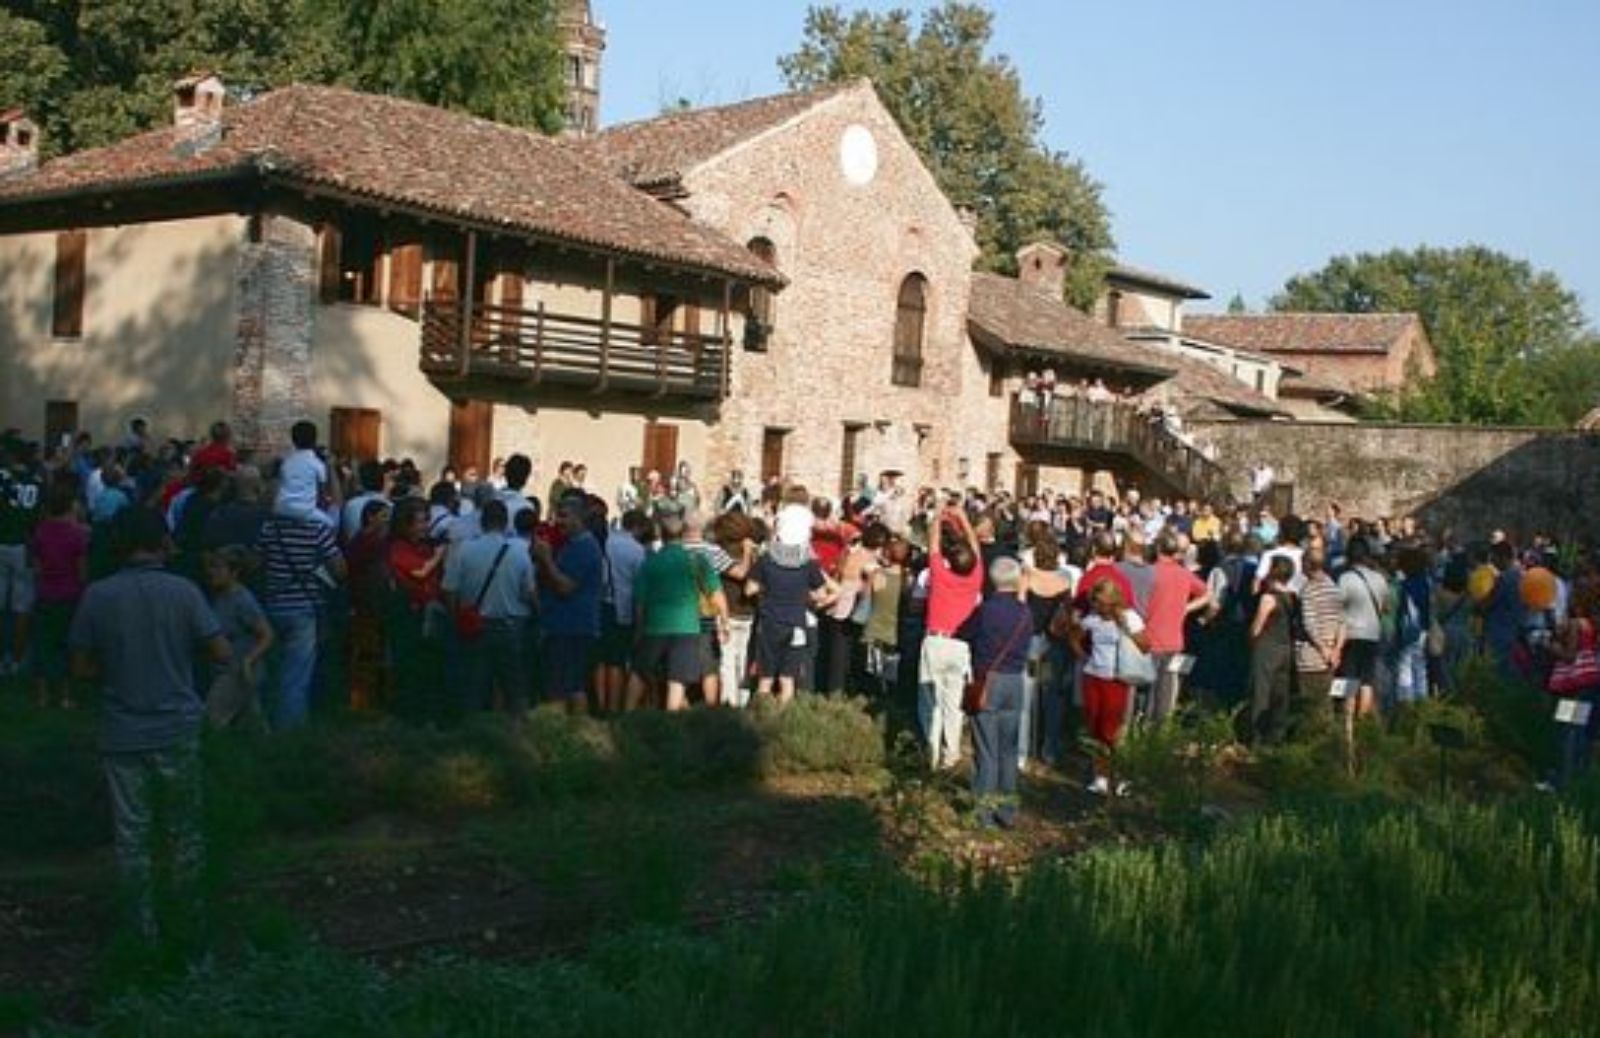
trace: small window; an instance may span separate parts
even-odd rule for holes
[[[896,386],[919,387],[921,383],[927,304],[927,280],[921,275],[913,272],[902,281],[898,294],[894,338],[892,381]]]
[[[52,333],[55,337],[77,339],[83,336],[86,281],[86,233],[83,229],[58,233],[56,240],[52,325]]]
[[[1257,369],[1255,372],[1255,387],[1258,392],[1264,393],[1266,389],[1266,373],[1264,369]]]
[[[1107,298],[1107,324],[1115,329],[1121,325],[1122,293],[1117,290],[1111,290]]]
[[[764,486],[782,478],[784,474],[786,438],[789,430],[769,427],[763,430],[761,445],[761,478]]]
[[[988,493],[993,493],[999,490],[1001,486],[1000,474],[1003,454],[991,452],[986,454],[985,465],[985,483],[984,490]]]
[[[1005,382],[1004,371],[999,362],[995,361],[991,363],[989,374],[989,386],[988,390],[990,398],[1000,398],[1004,396],[1004,386]]]
[[[321,301],[328,304],[339,302],[376,306],[382,302],[382,276],[385,247],[381,230],[375,222],[362,219],[350,219],[337,224],[327,224],[322,231],[320,293]]]
[[[776,300],[772,289],[758,285],[750,289],[746,320],[745,347],[753,351],[764,351],[767,347],[774,328]],[[748,243],[747,248],[754,256],[776,267],[778,259],[776,246],[766,237],[756,237]]]
[[[843,438],[841,464],[840,495],[841,499],[847,498],[854,492],[859,466],[860,435],[863,427],[857,424],[846,424],[843,431]]]

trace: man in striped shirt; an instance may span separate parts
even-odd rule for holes
[[[1295,638],[1295,655],[1298,680],[1298,692],[1293,723],[1300,727],[1310,720],[1324,718],[1329,708],[1331,684],[1338,667],[1345,640],[1342,592],[1327,571],[1325,552],[1322,547],[1312,547],[1304,552],[1301,561],[1302,589],[1300,593],[1301,622]]]
[[[277,683],[267,711],[274,731],[303,725],[309,717],[311,689],[317,661],[318,627],[326,592],[345,576],[345,565],[331,524],[274,514],[264,522],[257,547],[264,574],[262,605],[276,633],[278,648]]]

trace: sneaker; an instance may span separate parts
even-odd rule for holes
[[[1088,793],[1100,796],[1109,796],[1111,791],[1108,779],[1104,776],[1097,776],[1094,780],[1085,787]]]

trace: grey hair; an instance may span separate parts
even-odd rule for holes
[[[1020,586],[1022,577],[1022,568],[1019,561],[1008,556],[1001,556],[992,563],[989,569],[990,580],[998,591],[1014,591]]]

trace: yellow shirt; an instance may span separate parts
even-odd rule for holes
[[[1191,540],[1196,543],[1209,540],[1215,541],[1220,539],[1222,526],[1220,517],[1214,515],[1197,517],[1193,522],[1191,530]]]

